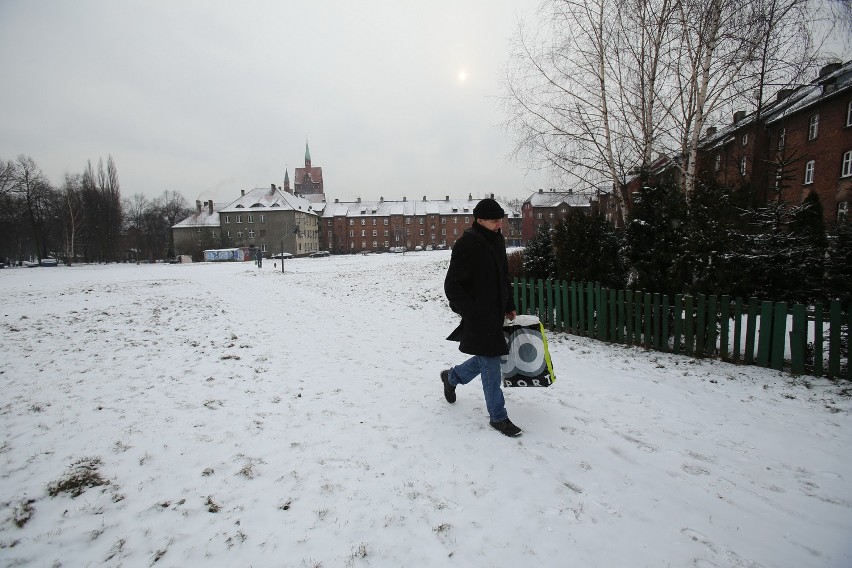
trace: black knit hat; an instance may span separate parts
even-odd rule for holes
[[[474,219],[493,220],[501,219],[505,216],[505,212],[501,207],[498,202],[491,198],[487,198],[482,200],[474,207],[473,211]]]

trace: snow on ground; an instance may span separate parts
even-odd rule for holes
[[[478,381],[459,388],[455,406],[444,401],[438,372],[464,358],[445,338],[457,323],[442,294],[449,251],[289,260],[281,264],[116,265],[1,270],[0,377],[0,561],[3,566],[334,566],[852,567],[852,398],[824,379],[790,377],[774,371],[656,353],[560,334],[549,336],[557,381],[551,388],[506,390],[508,414],[526,433],[519,439],[505,438],[489,427]]]

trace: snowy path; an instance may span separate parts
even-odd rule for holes
[[[455,406],[443,402],[438,371],[463,360],[455,345],[442,339],[457,323],[441,293],[448,252],[286,261],[284,273],[266,264],[107,266],[1,271],[0,287],[6,300],[0,323],[4,355],[0,361],[0,564],[43,566],[549,566],[843,567],[852,565],[852,401],[826,380],[790,378],[777,372],[658,354],[560,334],[550,340],[558,383],[548,389],[513,389],[505,393],[510,417],[526,431],[519,440],[505,439],[489,427],[477,381],[461,389]],[[47,489],[86,457],[108,484],[50,498]]]

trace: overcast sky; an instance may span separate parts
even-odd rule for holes
[[[177,190],[189,200],[231,201],[244,189],[283,183],[284,170],[303,166],[307,138],[314,166],[322,166],[328,199],[392,199],[493,194],[524,198],[547,182],[544,174],[530,174],[509,159],[513,136],[499,127],[504,118],[494,97],[500,93],[502,71],[519,18],[533,17],[539,0],[432,0],[423,3],[388,0],[220,1],[0,0],[0,58],[4,78],[0,93],[0,158],[11,159],[22,153],[32,157],[56,186],[61,184],[66,172],[82,172],[87,161],[114,156],[123,196]]]

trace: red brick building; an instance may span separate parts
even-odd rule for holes
[[[479,200],[470,195],[465,199],[452,201],[448,195],[442,200],[427,200],[426,195],[420,200],[389,201],[381,198],[377,201],[366,201],[342,202],[338,200],[326,204],[321,217],[321,247],[335,254],[341,254],[387,250],[394,247],[404,247],[410,251],[417,247],[450,248],[461,235],[473,222],[473,209]]]
[[[598,201],[591,195],[571,192],[539,189],[539,191],[530,196],[522,205],[522,239],[524,243],[528,242],[534,235],[539,226],[546,225],[552,230],[560,221],[567,217],[568,213],[571,209],[581,209],[587,212],[591,212]]]
[[[812,190],[819,196],[827,223],[848,219],[849,203],[852,199],[852,63],[826,65],[813,82],[794,89],[785,89],[758,114],[735,113],[733,123],[721,129],[710,128],[702,142],[699,165],[711,173],[722,185],[750,190],[756,203],[778,200],[799,205]]]

